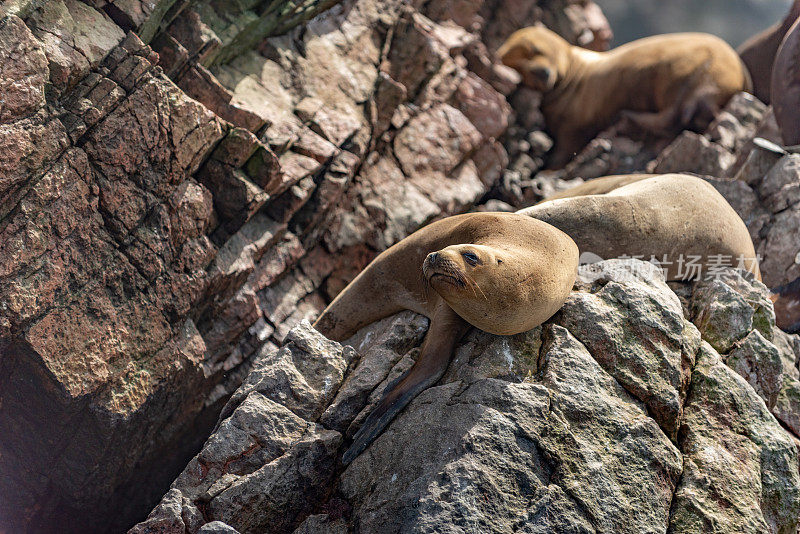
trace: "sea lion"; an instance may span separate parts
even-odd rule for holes
[[[760,280],[757,256],[746,225],[718,191],[703,179],[682,174],[614,176],[600,178],[559,194],[559,198],[545,201],[517,212],[545,222],[563,231],[576,242],[581,253],[590,252],[602,258],[637,257],[646,261],[654,258],[665,271],[667,280],[678,280],[711,275],[719,267],[742,267]],[[602,194],[585,194],[590,183],[596,191],[605,190]]]
[[[800,65],[798,61],[800,57],[800,18],[798,18],[785,35],[775,57],[771,75],[771,99],[776,121],[779,127],[783,141],[785,145],[800,145]]]
[[[749,74],[735,51],[724,41],[710,34],[688,33],[658,35],[634,41],[606,52],[594,52],[573,46],[555,33],[543,27],[528,27],[513,33],[497,52],[503,63],[519,72],[525,85],[543,93],[541,106],[547,128],[554,137],[556,147],[548,162],[550,168],[561,168],[602,130],[612,125],[621,115],[643,128],[659,135],[672,134],[688,127],[700,130],[705,128],[717,112],[736,93],[751,88]]]
[[[332,339],[342,342],[363,326],[405,309],[426,315],[431,321],[417,362],[405,375],[387,387],[381,400],[354,436],[352,445],[344,455],[343,462],[347,464],[370,444],[401,409],[419,393],[436,382],[446,370],[455,344],[471,325],[494,334],[509,335],[529,330],[545,321],[561,307],[568,296],[577,275],[578,249],[574,242],[560,230],[532,218],[510,213],[473,213],[445,218],[422,228],[380,254],[331,302],[314,324],[315,329]]]
[[[554,200],[561,198],[568,198],[578,196],[605,194],[624,185],[659,175],[655,174],[631,174],[627,175],[616,175],[601,177],[595,179],[591,179],[583,183],[553,194],[539,203]]]
[[[736,49],[745,64],[752,78],[753,93],[758,99],[767,104],[771,103],[771,90],[773,67],[777,52],[785,36],[800,14],[800,0],[795,0],[786,16],[782,20],[758,34],[748,39]]]
[[[800,333],[800,277],[778,288],[771,289],[772,293],[770,297],[773,302],[776,319],[776,325],[786,332],[791,334]]]

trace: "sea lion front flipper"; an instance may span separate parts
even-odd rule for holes
[[[396,381],[388,385],[382,398],[353,437],[353,442],[342,458],[343,464],[347,465],[369,446],[402,409],[420,393],[437,382],[444,373],[450,361],[455,344],[471,326],[455,313],[443,300],[434,313],[419,356],[414,366]]]

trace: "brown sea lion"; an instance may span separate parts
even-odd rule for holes
[[[777,288],[772,289],[771,301],[773,301],[776,320],[776,325],[787,333],[800,333],[800,277],[793,281]]]
[[[745,64],[752,78],[753,93],[758,99],[767,104],[771,104],[771,89],[773,65],[778,50],[785,36],[800,14],[800,0],[795,0],[784,19],[742,43],[736,50]]]
[[[741,60],[733,49],[721,39],[708,34],[688,33],[658,35],[634,41],[607,52],[594,52],[573,46],[553,32],[543,27],[528,27],[513,33],[497,52],[503,63],[520,72],[524,84],[543,93],[542,108],[547,128],[555,139],[555,149],[547,165],[552,168],[561,168],[593,138],[623,115],[644,129],[662,135],[676,133],[684,128],[704,129],[721,107],[737,92],[751,89],[749,76]]]
[[[776,121],[779,127],[784,144],[792,146],[800,144],[800,18],[798,18],[785,35],[777,52],[772,69],[771,84],[771,99]]]
[[[431,320],[419,357],[413,367],[397,381],[387,387],[381,400],[354,437],[352,445],[344,455],[343,462],[349,463],[374,440],[399,411],[419,393],[435,383],[446,370],[455,344],[471,325],[497,335],[510,335],[528,330],[544,322],[561,307],[569,294],[577,274],[578,250],[574,242],[560,230],[532,218],[509,213],[474,213],[445,218],[419,230],[380,254],[324,310],[313,326],[333,340],[343,341],[364,326],[405,309],[425,315]]]
[[[646,261],[654,258],[665,271],[667,281],[712,276],[716,268],[741,266],[760,280],[757,256],[746,225],[718,191],[702,178],[682,174],[612,176],[600,178],[559,194],[559,198],[545,201],[517,212],[545,222],[565,232],[576,242],[582,254],[588,252],[605,259],[624,257],[637,257]],[[589,185],[602,194],[585,194]]]

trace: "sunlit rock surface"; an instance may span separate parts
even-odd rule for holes
[[[359,457],[346,467],[340,465],[342,450],[387,383],[414,363],[428,320],[406,311],[365,328],[343,345],[329,341],[305,323],[292,329],[283,348],[262,350],[243,386],[234,394],[215,432],[151,515],[131,532],[198,532],[204,524],[218,519],[239,532],[483,532],[702,532],[795,532],[800,514],[800,476],[795,438],[789,430],[796,422],[797,340],[777,330],[764,286],[728,269],[718,281],[667,285],[657,269],[626,269],[632,262],[612,260],[595,265],[589,281],[578,282],[563,309],[542,326],[516,336],[495,336],[473,329],[461,342],[442,381],[420,394]],[[738,329],[719,325],[733,314],[746,318]]]

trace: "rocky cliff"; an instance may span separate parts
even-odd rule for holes
[[[280,345],[294,324],[313,316],[378,252],[436,217],[468,210],[496,185],[508,160],[499,141],[513,117],[504,95],[514,90],[515,75],[494,62],[490,50],[513,29],[541,19],[574,42],[586,39],[585,2],[560,0],[535,3],[512,0],[430,1],[227,2],[174,0],[11,0],[0,5],[0,330],[0,529],[16,532],[120,531],[144,517],[207,438],[223,405],[244,379],[258,354]]]
[[[800,381],[800,341],[777,329],[765,286],[729,269],[711,281],[666,285],[661,272],[635,260],[609,260],[586,270],[562,310],[543,326],[515,336],[497,337],[473,329],[461,342],[442,382],[419,395],[369,448],[346,468],[340,465],[342,445],[367,414],[384,386],[412,364],[428,320],[407,311],[363,329],[344,345],[331,342],[304,323],[291,330],[281,350],[263,346],[247,379],[230,400],[215,431],[145,522],[132,529],[131,533],[260,532],[666,532],[795,533],[800,519],[800,477],[797,446]]]
[[[775,287],[798,278],[798,157],[753,150],[752,138],[775,130],[768,109],[742,94],[704,135],[686,132],[672,142],[605,132],[561,174],[538,173],[549,145],[535,93],[516,87],[516,75],[497,63],[490,52],[517,27],[541,20],[571,41],[591,47],[598,15],[592,4],[578,0],[251,1],[13,0],[0,5],[0,332],[0,532],[120,532],[130,527],[143,532],[302,532],[480,530],[660,531],[794,532],[798,512],[796,436],[800,434],[799,341],[777,330],[764,287],[731,274],[723,281],[668,287],[653,274],[621,278],[604,267],[576,289],[561,314],[537,330],[505,339],[473,332],[463,341],[444,380],[417,399],[372,447],[345,470],[339,463],[341,449],[387,382],[410,366],[428,324],[408,312],[372,326],[344,346],[329,342],[301,321],[313,317],[377,253],[435,218],[471,209],[489,199],[494,209],[530,202],[568,183],[626,169],[687,170],[709,175],[745,219],[763,258],[764,281]]]

